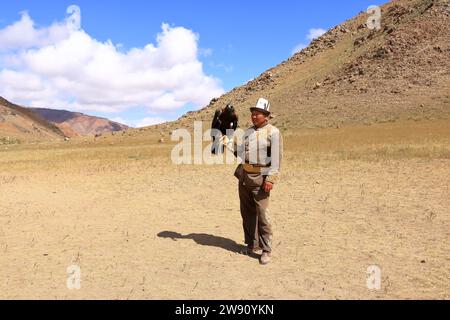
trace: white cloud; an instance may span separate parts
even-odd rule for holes
[[[109,119],[112,121],[117,122],[121,124],[124,124],[132,128],[138,128],[150,126],[164,123],[169,121],[171,120],[164,119],[160,117],[146,117],[142,119],[136,120],[131,120],[120,117],[114,117]]]
[[[134,107],[146,107],[149,112],[162,112],[175,110],[187,105],[192,105],[199,108],[206,105],[212,98],[224,94],[219,80],[204,73],[202,64],[198,58],[201,53],[198,47],[199,36],[189,29],[162,24],[162,31],[157,35],[156,44],[150,43],[142,48],[133,48],[125,52],[119,44],[115,45],[112,41],[101,42],[93,38],[80,28],[81,15],[78,7],[70,6],[67,12],[72,15],[61,22],[57,22],[46,28],[36,28],[33,21],[27,13],[22,13],[20,20],[0,30],[0,73],[0,95],[15,102],[27,105],[90,112],[122,112]],[[208,49],[203,55],[213,52]]]
[[[65,39],[69,37],[71,32],[76,31],[80,29],[80,21],[81,17],[79,8],[75,6],[70,6],[66,12],[73,14],[61,22],[53,23],[50,27],[44,28],[36,29],[33,21],[27,12],[21,12],[21,19],[18,21],[0,30],[0,51],[4,52],[9,50],[20,49],[26,49],[34,47],[40,47],[52,44]]]
[[[209,48],[203,49],[202,47],[200,50],[199,48],[199,53],[201,56],[208,57],[212,56],[213,52],[213,49]]]
[[[113,117],[115,118],[110,118],[109,120],[122,124],[124,124],[131,127],[135,124],[127,120],[122,118],[123,117]]]
[[[307,45],[303,43],[298,44],[293,50],[292,48],[291,55],[293,55],[299,52],[305,48],[307,47]]]
[[[327,32],[327,30],[320,28],[312,28],[311,30],[310,28],[308,35],[307,34],[307,39],[311,41],[317,38],[318,38]]]
[[[306,37],[309,41],[310,42],[317,38],[318,38],[327,32],[327,30],[320,28],[310,28]],[[308,46],[308,44],[302,43],[300,43],[292,49],[291,54],[292,55],[293,55],[299,52]]]
[[[149,126],[160,124],[167,122],[167,120],[157,117],[147,117],[149,118],[145,118],[137,122],[136,122],[134,126],[137,128]]]
[[[231,65],[227,65],[223,63],[218,63],[218,64],[211,61],[209,65],[214,68],[221,69],[228,73],[229,73],[233,72],[234,68],[235,67]]]

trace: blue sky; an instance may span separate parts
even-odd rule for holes
[[[3,2],[0,14],[0,31],[21,19],[20,12],[27,11],[36,29],[45,28],[66,18],[66,9],[71,5],[77,5],[81,10],[81,29],[93,39],[104,44],[109,40],[121,51],[125,52],[133,48],[143,48],[150,43],[156,45],[156,36],[162,32],[162,23],[167,23],[171,28],[182,27],[198,35],[198,60],[203,63],[203,75],[216,78],[217,84],[224,92],[242,84],[289,57],[296,45],[309,43],[307,36],[311,29],[328,29],[364,11],[371,5],[378,5],[383,2],[361,0],[355,1],[328,1],[320,0],[304,2],[300,1],[239,1],[235,0],[223,1],[209,1],[203,0],[193,1],[150,1],[146,0],[112,1],[91,1],[18,0]],[[175,109],[154,108],[147,106],[131,105],[111,111],[98,108],[86,113],[126,120],[129,123],[138,123],[139,119],[149,118],[160,119],[175,119],[191,108],[198,107],[203,100],[197,99],[189,103],[188,99]],[[0,62],[0,69],[13,68]]]

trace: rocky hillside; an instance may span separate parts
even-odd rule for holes
[[[368,14],[363,12],[356,17],[333,28],[302,51],[251,81],[212,101],[208,106],[197,112],[190,112],[177,121],[133,132],[138,136],[144,131],[159,132],[163,137],[178,127],[192,127],[194,119],[210,122],[216,109],[232,102],[237,110],[243,127],[250,124],[248,109],[255,104],[259,97],[265,97],[271,100],[274,118],[272,122],[284,130],[295,128],[339,127],[354,124],[370,124],[396,121],[450,118],[450,16],[448,0],[396,0],[382,6],[381,30],[370,30],[367,26]]]
[[[13,104],[1,97],[0,98],[0,144],[12,144],[22,142],[49,140],[60,140],[64,138],[64,133],[56,126],[48,122],[44,119],[27,108]]]

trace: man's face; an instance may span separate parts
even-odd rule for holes
[[[252,118],[252,122],[254,126],[259,127],[263,125],[267,120],[267,116],[263,113],[258,111],[252,111],[251,118]]]

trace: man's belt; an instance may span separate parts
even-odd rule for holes
[[[258,165],[248,164],[243,164],[243,169],[248,173],[252,173],[256,174],[257,173],[261,173],[263,168],[267,168],[267,166]]]

